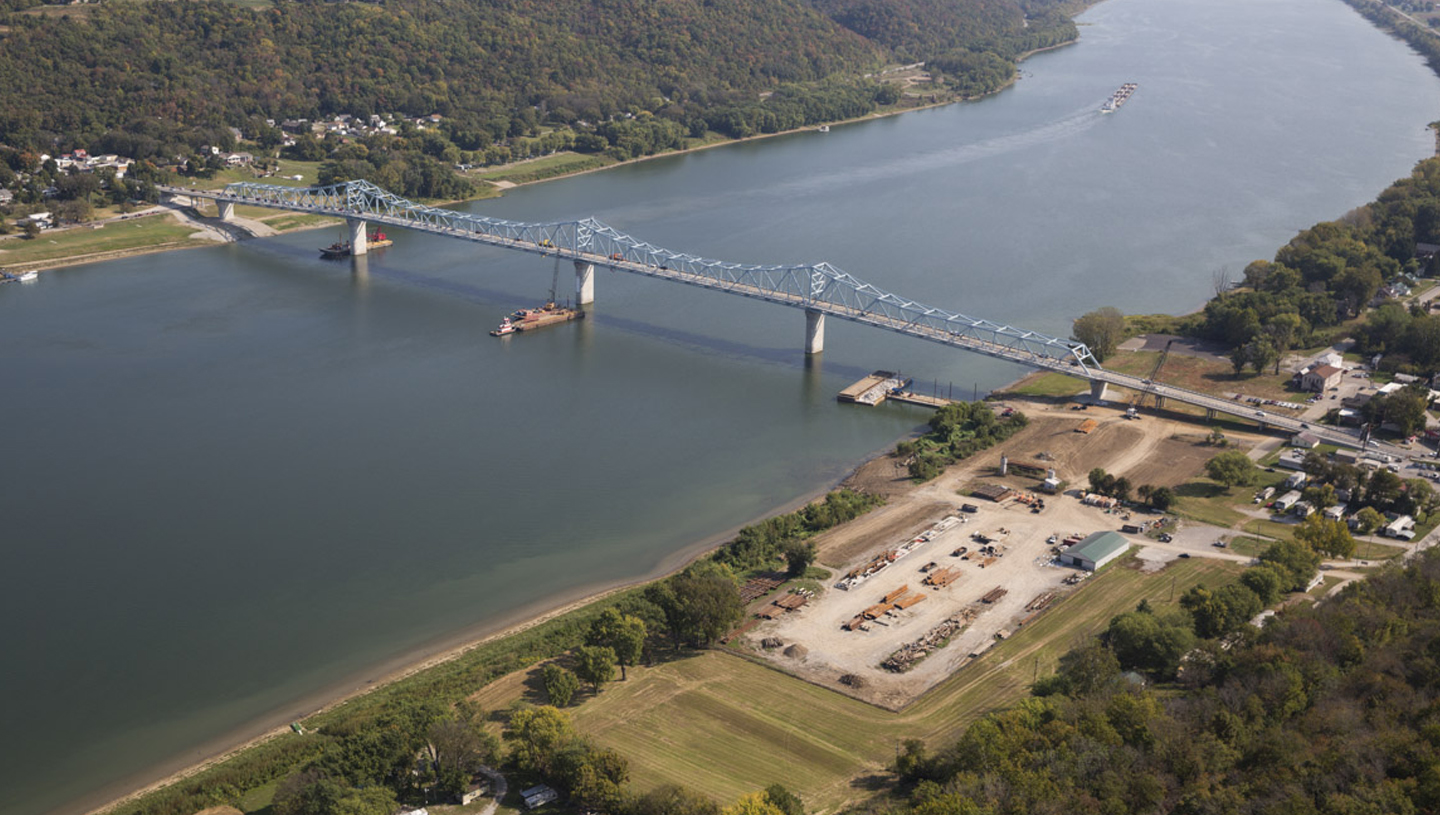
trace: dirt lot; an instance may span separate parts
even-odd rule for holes
[[[1095,407],[1079,412],[1063,404],[1015,403],[1032,419],[1028,428],[1002,445],[954,466],[938,479],[918,487],[909,484],[898,461],[885,456],[859,470],[846,485],[888,495],[888,505],[817,538],[820,561],[838,572],[806,607],[748,629],[745,641],[779,669],[891,709],[905,705],[987,649],[1001,632],[1013,633],[1032,612],[1027,606],[1043,594],[1057,595],[1042,613],[1051,613],[1074,588],[1063,581],[1077,570],[1056,565],[1048,537],[1120,529],[1123,518],[1079,503],[1077,490],[1095,466],[1142,484],[1174,485],[1194,477],[1216,449],[1201,444],[1205,431],[1196,425],[1153,416],[1127,421],[1118,408]],[[998,483],[1033,491],[1037,481],[1012,474],[1000,479],[997,464],[1003,451],[1013,460],[1034,460],[1043,452],[1059,477],[1072,483],[1068,495],[1048,497],[1042,513],[1014,501],[999,504],[967,496],[979,484]],[[969,608],[975,616],[943,646],[902,674],[879,667],[891,654]],[[965,518],[850,590],[836,588],[839,578],[884,552],[912,540],[948,516]],[[843,630],[848,621],[903,587],[926,598],[905,610],[896,609],[866,624],[866,630]],[[921,585],[932,562],[934,569],[960,568],[960,578],[943,589]],[[995,539],[1003,553],[982,568],[977,531]],[[1100,426],[1087,435],[1074,431],[1086,419],[1096,419]],[[1161,569],[1173,554],[1149,558],[1146,569]],[[992,604],[980,598],[998,587],[1007,592]],[[972,514],[958,512],[960,503],[974,503],[980,510]],[[840,683],[846,674],[859,678],[858,686]],[[780,647],[763,648],[765,639],[780,640]],[[1259,438],[1237,439],[1233,433],[1230,440],[1248,444]],[[1146,542],[1141,536],[1129,536],[1136,545]]]

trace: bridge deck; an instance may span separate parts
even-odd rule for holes
[[[211,199],[220,202],[313,213],[409,229],[691,285],[819,313],[1024,365],[1132,390],[1292,432],[1306,430],[1325,442],[1350,447],[1363,447],[1361,437],[1345,429],[1311,425],[1299,419],[1252,408],[1247,404],[1100,368],[1085,345],[928,306],[883,291],[825,263],[806,266],[766,266],[729,263],[666,250],[620,233],[594,219],[540,224],[512,222],[429,207],[404,200],[366,182],[356,181],[319,188],[297,188],[252,184],[231,184],[222,191],[204,191],[178,187],[160,187],[165,194]],[[1373,442],[1370,447],[1401,458],[1406,450]]]

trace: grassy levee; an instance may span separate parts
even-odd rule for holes
[[[887,767],[900,740],[918,738],[937,745],[954,739],[976,718],[1011,705],[1026,694],[1036,674],[1053,672],[1060,657],[1080,640],[1103,629],[1111,617],[1146,600],[1157,607],[1170,604],[1192,585],[1203,582],[1213,587],[1232,581],[1244,566],[1231,562],[1197,558],[1172,562],[1162,573],[1146,575],[1122,562],[1095,577],[1079,592],[898,713],[875,707],[729,653],[714,651],[632,672],[629,681],[614,683],[573,710],[578,727],[599,744],[618,750],[630,760],[633,788],[642,791],[664,783],[679,783],[726,803],[778,780],[804,797],[810,812],[828,812],[866,795],[861,779]],[[482,693],[482,704],[494,708],[516,702],[524,692],[523,679],[508,676],[492,693]]]
[[[0,242],[0,266],[22,268],[27,264],[44,262],[62,258],[72,258],[81,263],[87,255],[184,244],[196,230],[192,227],[178,223],[170,217],[161,215],[145,217],[105,224],[98,228],[78,227],[56,231],[44,231],[33,239],[13,238]]]

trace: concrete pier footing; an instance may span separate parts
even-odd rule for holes
[[[232,220],[234,212],[234,203],[225,201],[217,201],[217,207],[219,220],[223,222],[228,222]]]
[[[804,350],[806,354],[819,354],[823,352],[824,345],[825,313],[817,311],[806,310],[806,329]]]
[[[594,302],[594,265],[590,262],[574,260],[576,305],[586,305]]]
[[[368,250],[368,238],[367,225],[365,221],[356,219],[347,219],[352,256],[358,256],[365,255]]]
[[[1106,401],[1108,398],[1107,383],[1099,380],[1092,380],[1090,384],[1090,391],[1091,397],[1095,402]]]

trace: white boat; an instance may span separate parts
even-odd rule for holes
[[[18,279],[22,282],[32,282],[38,279],[38,272],[33,270],[20,274]]]
[[[495,329],[490,332],[491,336],[504,336],[512,333],[516,333],[517,330],[508,316],[503,318],[501,324]]]
[[[827,125],[822,125],[817,128],[818,132],[822,133],[826,133],[830,132],[830,127]]]

